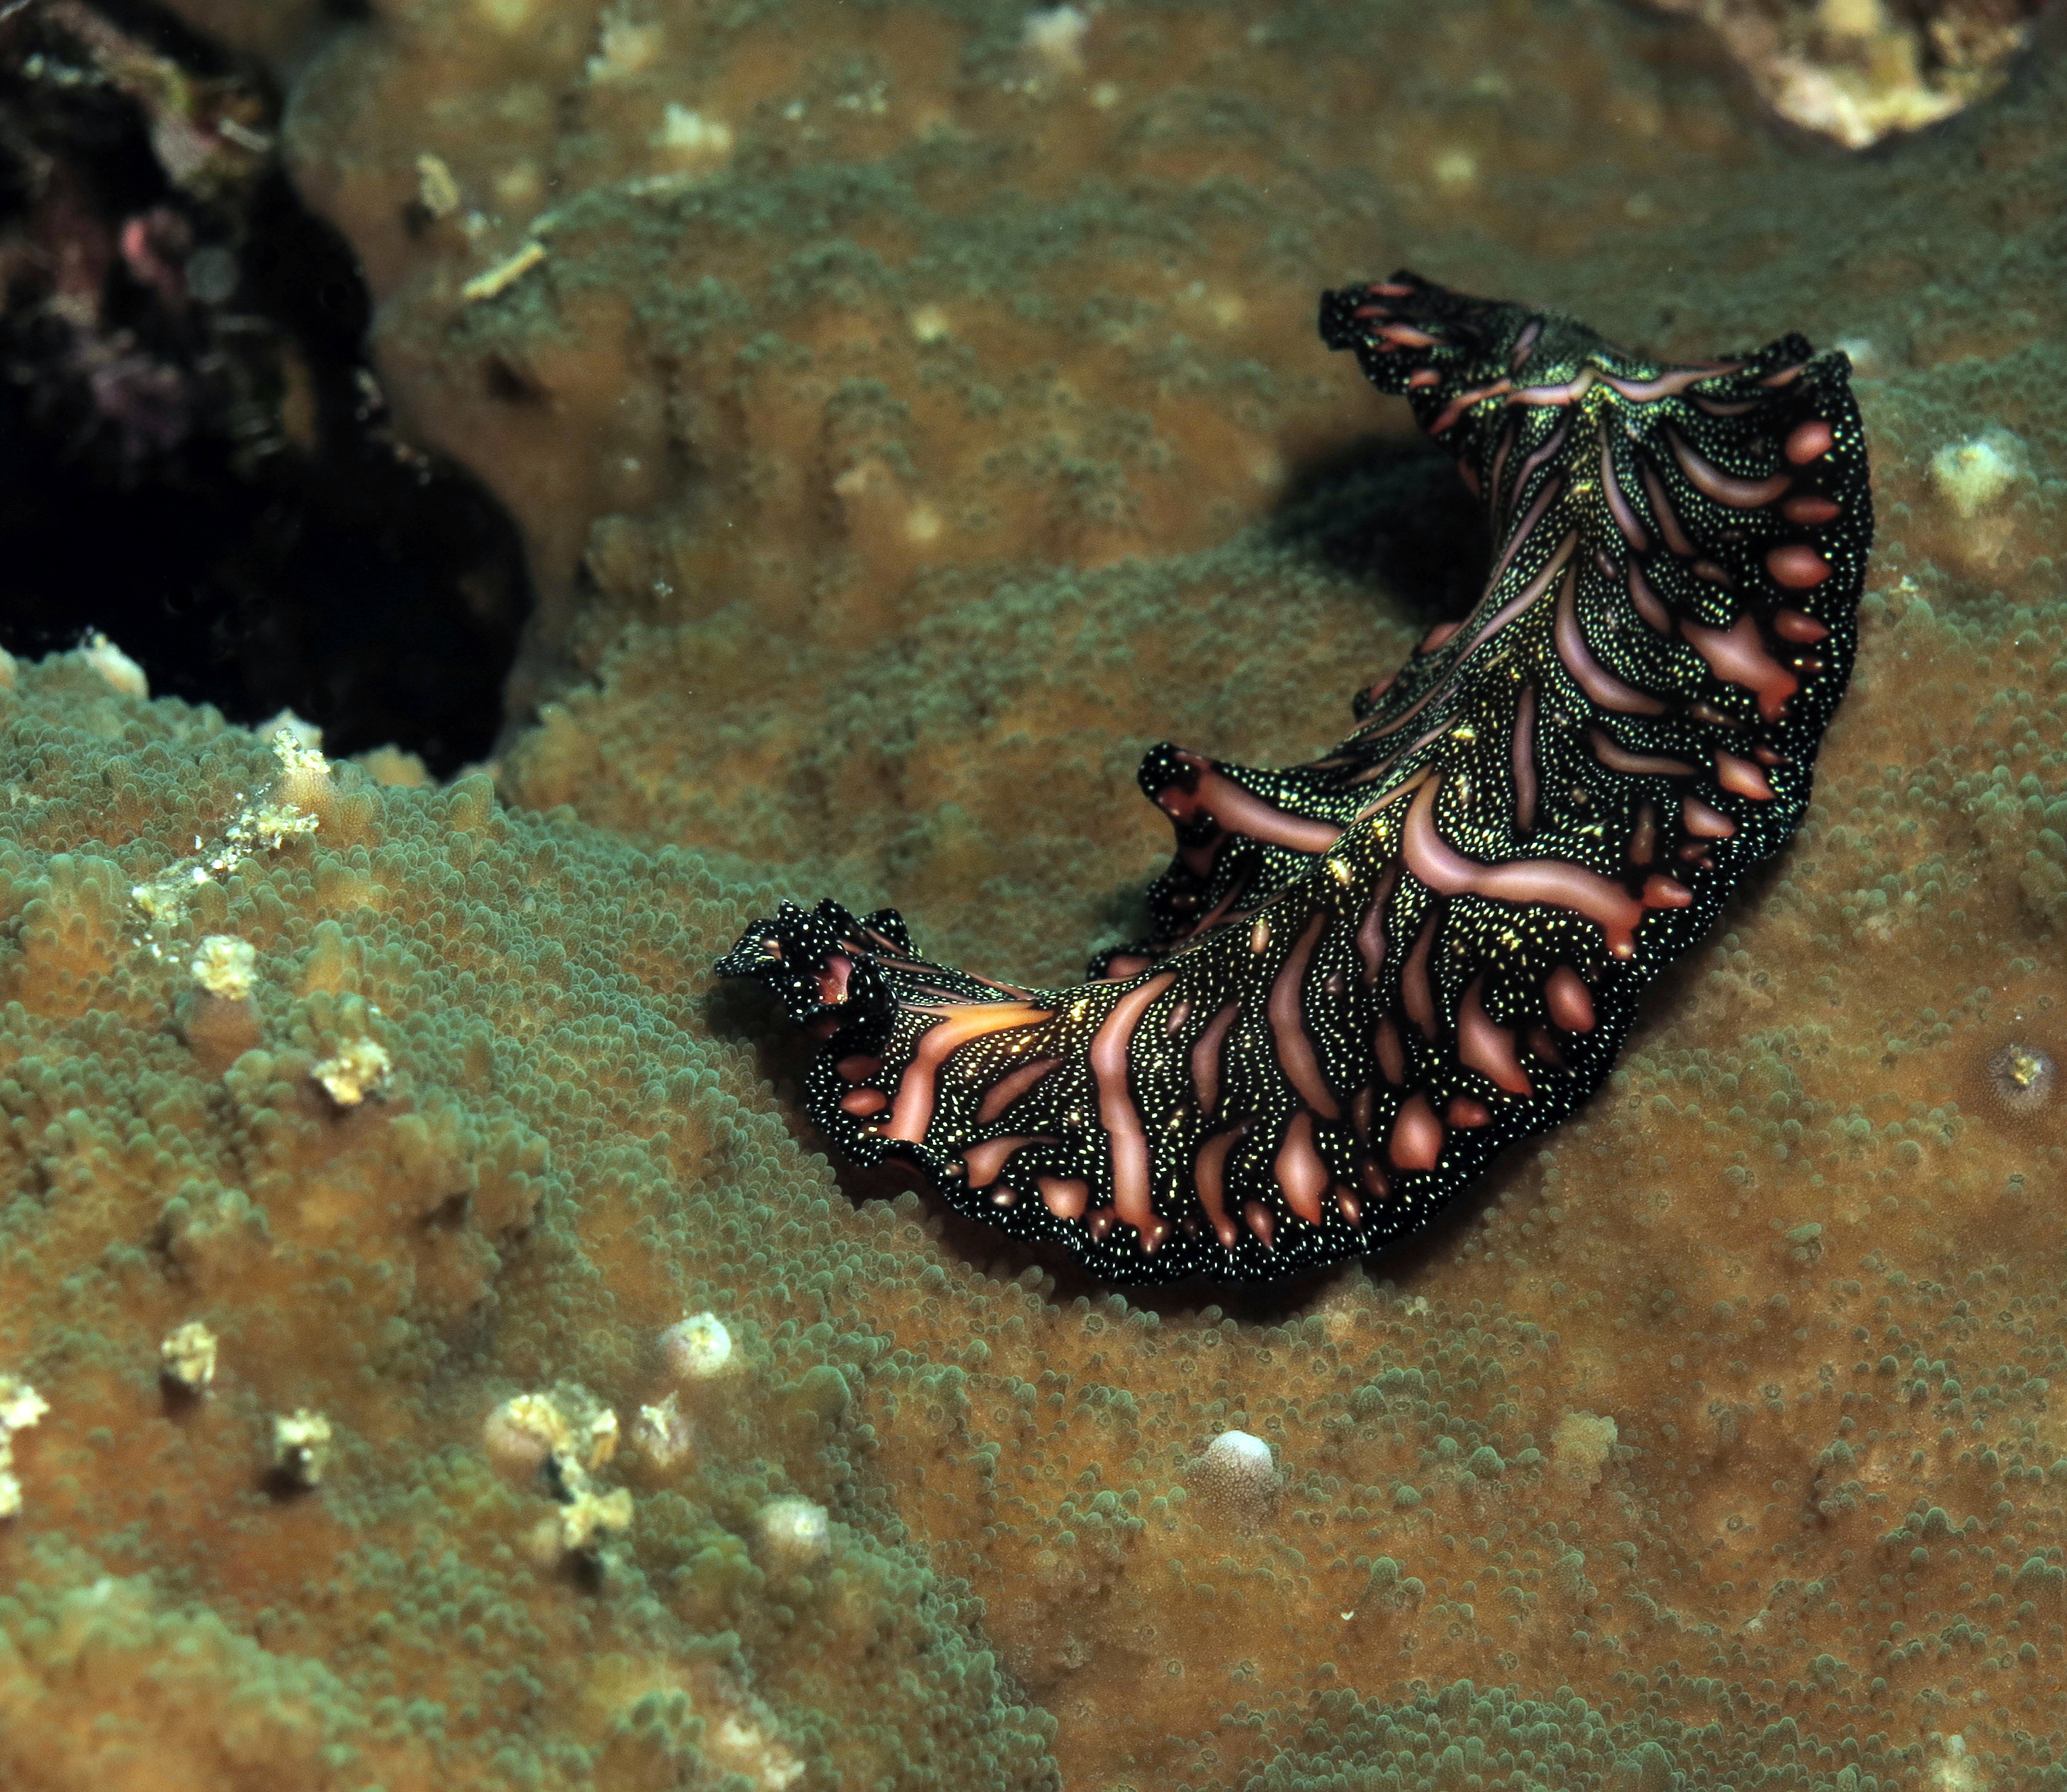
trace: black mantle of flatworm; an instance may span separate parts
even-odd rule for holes
[[[1565,1117],[1608,1074],[1644,987],[1704,932],[1740,876],[1786,839],[1805,809],[1816,746],[1848,679],[1871,527],[1866,450],[1844,357],[1792,335],[1695,371],[1619,350],[1567,316],[1456,295],[1407,274],[1322,296],[1323,339],[1353,351],[1380,390],[1402,395],[1488,509],[1495,573],[1464,624],[1354,700],[1358,729],[1321,759],[1277,771],[1232,766],[1160,744],[1143,760],[1142,785],[1176,820],[1179,852],[1151,888],[1152,937],[1094,961],[1090,983],[1025,991],[923,961],[895,911],[856,918],[830,900],[755,923],[717,970],[769,982],[794,1020],[825,1041],[806,1076],[810,1115],[857,1161],[901,1156],[922,1168],[957,1209],[1018,1236],[1065,1242],[1088,1270],[1111,1282],[1275,1281],[1405,1238],[1476,1180],[1501,1149]],[[1485,868],[1546,859],[1582,866],[1634,896],[1663,876],[1684,892],[1683,906],[1646,908],[1618,958],[1604,925],[1562,905],[1432,889],[1405,863],[1404,823],[1433,781],[1427,811],[1440,842]],[[1134,1226],[1115,1211],[1115,1136],[1089,1052],[1098,1025],[1119,1002],[1154,984],[1118,1083],[1147,1144],[1149,1216]],[[1049,1017],[973,1038],[945,1056],[918,1137],[889,1137],[906,1079],[943,1006],[1002,1003]],[[1496,634],[1478,635],[1563,553],[1583,660],[1622,687],[1605,708],[1577,678],[1557,639],[1562,571]],[[1693,644],[1747,618],[1748,644],[1797,684],[1775,709],[1769,673],[1732,683]],[[1462,1006],[1471,997],[1512,1047],[1525,1094],[1460,1059]],[[1293,989],[1306,1059],[1295,1075],[1269,998],[1310,931],[1310,961]],[[1283,818],[1253,832],[1216,820],[1199,791],[1246,792]],[[1525,818],[1515,746],[1525,687],[1533,693],[1534,813]],[[1056,1067],[997,1113],[978,1118],[984,1096],[1018,1067],[1052,1056]],[[1199,1085],[1192,1053],[1214,1016],[1238,1002],[1215,1059],[1218,1091]],[[1561,969],[1584,983],[1594,1024],[1575,1029],[1549,992]],[[1218,1228],[1201,1201],[1203,1148],[1227,1133]],[[1030,1138],[989,1176],[971,1179],[964,1153],[997,1138]],[[1401,1121],[1416,1095],[1444,1124],[1433,1167],[1415,1167],[1427,1128]],[[1373,981],[1355,932],[1377,904],[1386,937]],[[1687,798],[1735,828],[1723,839],[1689,835]],[[1330,1185],[1317,1197],[1308,1160],[1284,1144],[1300,1128]],[[1674,762],[1685,770],[1614,770],[1601,754]],[[1330,847],[1301,827],[1346,827]],[[1630,863],[1648,811],[1650,858]],[[1387,1075],[1382,1022],[1400,1047]],[[1635,565],[1652,603],[1639,604],[1627,570]],[[1773,793],[1746,794],[1748,765]]]

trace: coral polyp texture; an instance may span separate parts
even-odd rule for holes
[[[1384,391],[1401,395],[1488,510],[1492,569],[1467,615],[1431,630],[1403,669],[1356,696],[1357,730],[1320,759],[1281,772],[1221,763],[1166,743],[1149,750],[1138,781],[1176,824],[1178,855],[1149,892],[1152,934],[1099,956],[1090,984],[1031,990],[923,961],[895,910],[859,920],[833,901],[756,922],[718,970],[766,980],[800,1026],[829,1036],[806,1081],[813,1118],[863,1164],[895,1153],[924,1168],[961,1211],[1018,1236],[1065,1241],[1093,1271],[1114,1280],[1272,1280],[1385,1245],[1423,1227],[1506,1145],[1564,1116],[1605,1078],[1647,982],[1707,928],[1737,880],[1789,836],[1807,807],[1814,751],[1849,676],[1872,526],[1865,443],[1843,357],[1789,335],[1760,351],[1690,366],[1662,365],[1615,349],[1572,319],[1460,295],[1405,273],[1323,297],[1321,330]]]
[[[1029,41],[1025,4],[420,0],[337,22],[288,108],[297,177],[351,238],[377,289],[383,389],[511,500],[544,597],[508,748],[489,781],[384,789],[347,763],[299,792],[319,825],[219,851],[241,815],[276,806],[283,768],[265,741],[63,659],[0,668],[0,1358],[48,1409],[8,1438],[21,1510],[0,1525],[0,1783],[79,1792],[140,1786],[668,1792],[730,1786],[1238,1792],[1424,1788],[2056,1792],[2065,1761],[2067,1102],[2040,1068],[2067,1055],[2067,602],[2062,602],[2067,65],[2047,51],[2000,98],[1862,159],[1784,136],[1688,26],[1606,1],[1084,5]],[[1314,719],[1476,596],[1488,562],[1454,466],[1312,339],[1316,286],[1404,262],[1466,289],[1553,304],[1676,363],[1794,327],[1854,363],[1878,521],[1852,686],[1825,734],[1806,817],[1642,1002],[1604,1086],[1402,1252],[1238,1298],[1099,1283],[822,1152],[798,1087],[808,1054],[709,965],[786,893],[920,916],[938,954],[1045,988],[1154,925],[1138,893],[1170,855],[1134,769],[1165,735],[1244,766],[1293,763],[1334,731]],[[618,1433],[578,1510],[531,1420],[538,1400]],[[331,1427],[320,1485],[278,1484],[271,1423],[307,1411]],[[758,1515],[794,1499],[825,1513],[822,1557],[778,1560]],[[310,1074],[363,1039],[391,1068],[343,1107]],[[250,945],[248,994],[212,994],[190,969],[212,935]],[[167,1385],[163,1344],[190,1323],[217,1340],[205,1391]],[[489,298],[461,292],[536,240],[548,253]],[[1220,1476],[1226,1432],[1274,1484]]]
[[[717,1189],[774,1189],[802,1164],[774,1119],[740,1105],[743,1060],[697,1027],[689,978],[744,906],[672,854],[651,862],[576,824],[501,814],[485,779],[398,796],[350,764],[314,768],[214,717],[115,689],[76,654],[19,668],[0,704],[0,1783],[23,1786],[706,1786],[1052,1785],[1043,1725],[973,1631],[973,1604],[896,1533],[848,1387],[871,1346],[847,1323],[834,1351],[822,1294],[764,1250],[763,1226]],[[619,1440],[683,1375],[652,1340],[688,1311],[705,1366],[717,1306],[736,1315],[730,1363],[694,1410],[697,1461]],[[190,1034],[196,962],[234,956],[253,1038],[225,1063],[215,1034]],[[383,1073],[340,1090],[323,1070],[372,1044]],[[255,805],[279,822],[234,852],[195,850],[242,827]],[[768,1512],[802,1514],[782,1545],[767,1551]],[[655,878],[676,894],[658,909],[634,896]],[[720,1253],[697,1269],[692,1233]],[[863,1233],[908,1229],[887,1213]]]

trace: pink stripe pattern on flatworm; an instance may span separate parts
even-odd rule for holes
[[[1568,1115],[1606,1077],[1645,986],[1709,925],[1747,870],[1781,847],[1804,814],[1817,744],[1849,677],[1872,524],[1866,454],[1845,357],[1793,336],[1699,364],[1664,364],[1614,347],[1567,315],[1460,295],[1407,273],[1323,295],[1321,335],[1407,404],[1486,515],[1492,566],[1464,613],[1441,621],[1394,676],[1367,682],[1352,700],[1354,730],[1320,758],[1278,770],[1239,766],[1166,742],[1147,753],[1139,782],[1176,828],[1176,855],[1149,891],[1150,934],[1098,955],[1082,985],[1034,989],[925,961],[895,911],[856,916],[831,900],[756,922],[718,969],[764,981],[822,1044],[805,1079],[810,1115],[850,1157],[915,1163],[959,1211],[1022,1238],[1058,1243],[1111,1282],[1272,1282],[1402,1240],[1481,1178],[1501,1150]]]

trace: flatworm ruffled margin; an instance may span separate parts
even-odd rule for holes
[[[895,1154],[928,1172],[956,1209],[1021,1237],[1061,1241],[1108,1281],[1272,1281],[1385,1246],[1421,1228],[1509,1144],[1565,1117],[1608,1074],[1643,988],[1703,933],[1739,878],[1786,840],[1806,808],[1816,746],[1848,680],[1872,526],[1866,449],[1844,356],[1789,335],[1762,349],[1693,365],[1661,364],[1610,345],[1568,316],[1460,295],[1405,273],[1323,296],[1320,330],[1383,391],[1401,395],[1486,509],[1496,548],[1482,593],[1464,620],[1433,629],[1400,671],[1357,693],[1354,731],[1322,758],[1276,771],[1224,764],[1165,742],[1147,753],[1139,782],[1176,824],[1177,853],[1150,891],[1152,936],[1094,963],[1089,983],[1026,989],[924,962],[894,910],[856,918],[830,900],[756,923],[717,969],[767,981],[796,1022],[825,1038],[806,1079],[809,1111],[850,1156],[867,1164]]]

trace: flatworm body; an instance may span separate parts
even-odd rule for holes
[[[1154,936],[1093,964],[1094,981],[1059,989],[1023,989],[924,962],[894,910],[858,919],[830,900],[756,924],[717,969],[769,981],[795,1020],[826,1039],[806,1079],[811,1115],[855,1160],[904,1156],[928,1172],[957,1209],[1022,1237],[1065,1241],[1088,1268],[1111,1282],[1279,1279],[1402,1239],[1476,1180],[1498,1151],[1565,1117],[1607,1075],[1644,986],[1702,933],[1736,881],[1787,839],[1806,807],[1817,744],[1848,679],[1871,527],[1866,449],[1844,356],[1793,336],[1707,364],[1665,366],[1613,347],[1567,316],[1463,296],[1404,274],[1322,297],[1320,330],[1383,391],[1402,395],[1487,510],[1496,550],[1482,593],[1464,620],[1434,628],[1400,670],[1355,696],[1354,732],[1320,759],[1277,771],[1231,766],[1165,743],[1148,752],[1139,782],[1176,826],[1176,855],[1150,891]]]

